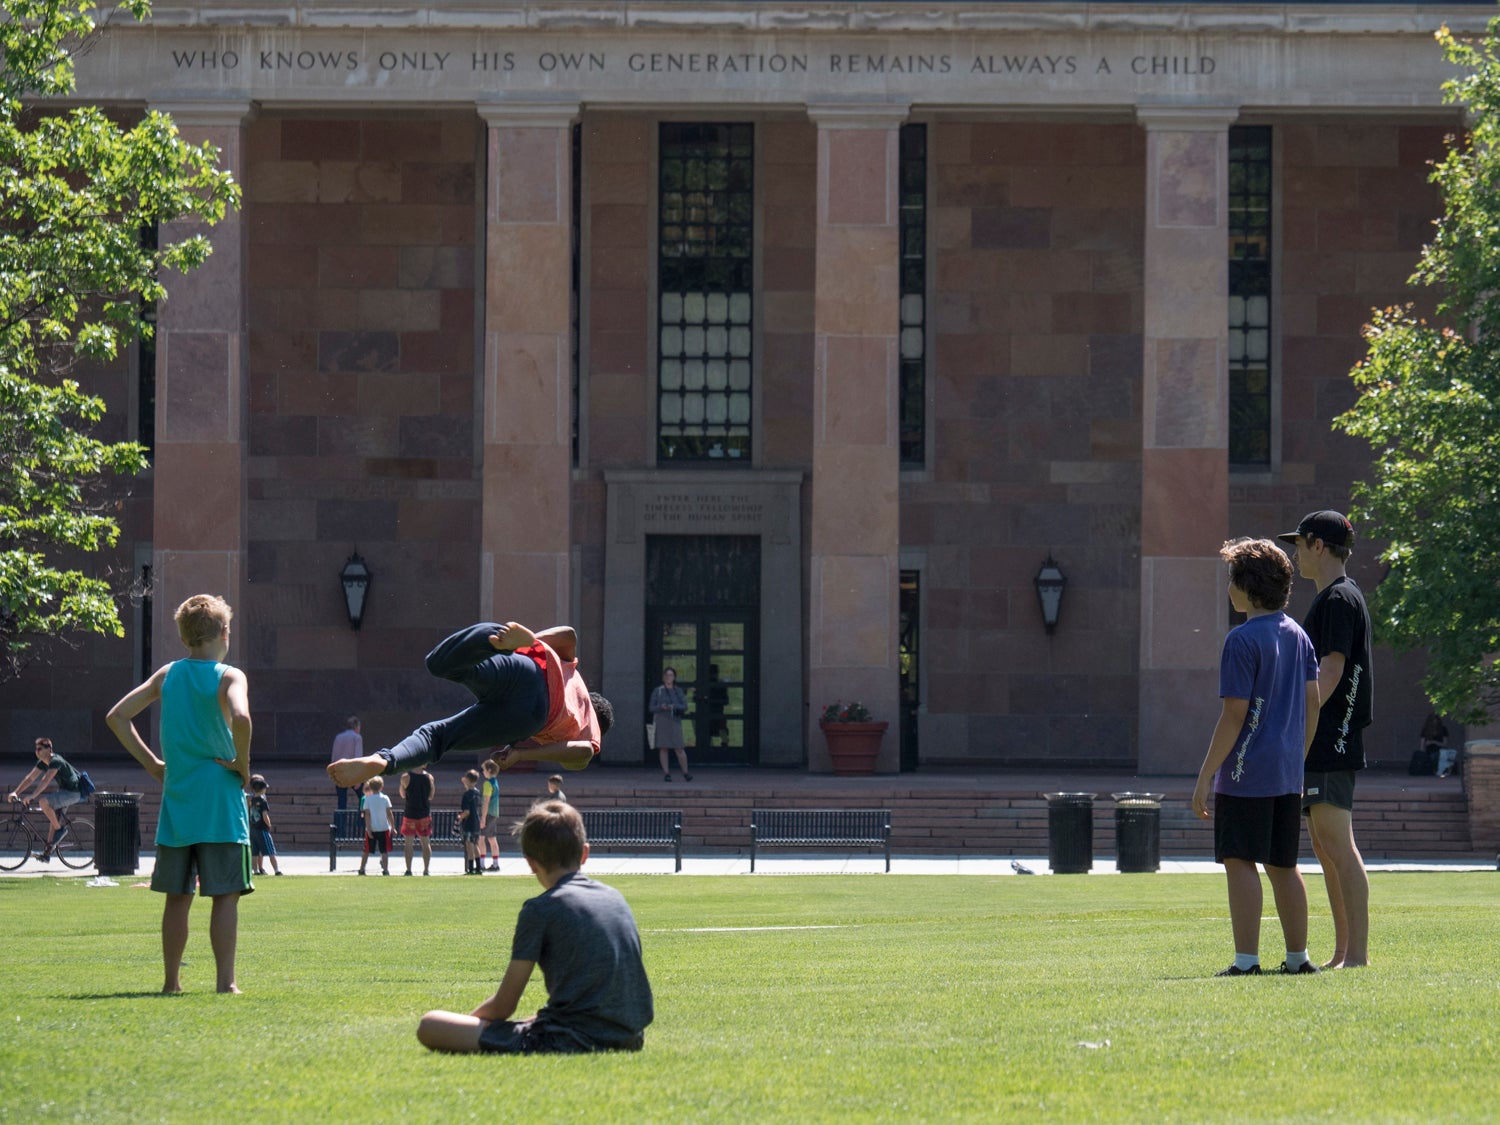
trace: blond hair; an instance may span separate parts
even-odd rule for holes
[[[215,595],[200,594],[190,597],[179,606],[174,615],[181,640],[190,648],[203,645],[226,633],[229,628],[233,614],[232,608],[223,598]]]

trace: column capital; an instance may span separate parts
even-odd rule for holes
[[[258,104],[248,99],[181,98],[165,95],[150,99],[147,108],[169,115],[176,124],[203,127],[244,126],[254,119],[258,111]]]
[[[840,102],[809,102],[806,107],[809,119],[820,128],[865,129],[890,129],[898,127],[909,118],[911,106],[909,102],[880,100]]]
[[[1240,106],[1184,104],[1143,104],[1136,107],[1136,115],[1139,124],[1148,131],[1199,132],[1225,132],[1240,116]]]
[[[475,110],[489,128],[514,128],[518,127],[561,128],[569,126],[578,119],[582,107],[579,99],[509,99],[502,101],[486,101],[476,103]]]

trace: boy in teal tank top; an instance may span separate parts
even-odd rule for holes
[[[161,937],[165,971],[164,993],[181,992],[180,968],[189,933],[189,913],[195,888],[212,899],[210,934],[219,992],[238,993],[235,971],[238,898],[251,892],[249,830],[245,791],[249,783],[250,716],[245,672],[223,663],[229,647],[232,608],[219,596],[194,595],[177,608],[175,621],[189,657],[165,665],[111,708],[107,722],[121,742],[163,788],[152,889],[166,894]],[[161,700],[161,758],[149,749],[131,720],[156,701]]]

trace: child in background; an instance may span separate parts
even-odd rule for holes
[[[515,828],[521,852],[545,892],[523,903],[515,927],[510,960],[497,991],[468,1015],[444,1010],[428,1011],[416,1030],[419,1041],[432,1050],[510,1054],[579,1053],[608,1050],[639,1051],[643,1045],[643,1030],[654,1020],[653,995],[642,963],[640,937],[632,912],[618,891],[579,874],[589,852],[581,815],[567,803],[539,801]],[[528,1020],[511,1020],[536,965],[540,964],[549,1002]]]
[[[251,794],[248,798],[251,852],[254,865],[252,874],[265,875],[264,862],[268,857],[275,875],[281,875],[272,833],[273,828],[266,795],[268,784],[262,775],[256,774],[251,777]]]
[[[480,837],[480,863],[483,868],[486,855],[490,857],[488,870],[498,872],[500,851],[499,840],[499,803],[498,766],[491,760],[487,759],[481,764],[484,777],[481,790]]]
[[[561,775],[555,774],[547,778],[548,793],[544,800],[557,800],[566,802],[567,798],[562,789],[563,779]]]
[[[211,898],[210,940],[215,960],[217,991],[238,994],[235,970],[239,897],[252,892],[248,816],[244,790],[250,779],[249,754],[252,727],[248,702],[248,679],[243,671],[223,663],[229,649],[232,608],[215,595],[194,595],[180,605],[173,617],[188,656],[163,666],[121,700],[108,712],[107,725],[129,752],[163,788],[156,838],[157,851],[150,887],[166,895],[161,932],[165,976],[163,993],[181,993],[180,970],[189,932],[190,909],[195,891]],[[132,719],[159,699],[161,703],[159,738],[163,756],[158,757],[138,734]]]
[[[1318,663],[1306,632],[1284,613],[1292,583],[1291,561],[1273,541],[1243,539],[1226,542],[1220,553],[1229,568],[1229,599],[1248,620],[1228,632],[1222,649],[1220,675],[1221,714],[1213,732],[1191,802],[1198,817],[1214,819],[1215,859],[1225,867],[1236,960],[1218,976],[1260,975],[1259,950],[1263,895],[1257,864],[1262,865],[1272,889],[1287,948],[1282,973],[1302,974],[1318,972],[1307,956],[1308,902],[1298,866],[1303,759],[1316,731],[1319,706]],[[1215,794],[1212,815],[1207,804],[1210,790]]]
[[[479,773],[471,769],[462,776],[463,791],[457,823],[459,834],[463,843],[465,858],[465,874],[483,874],[479,854],[479,836],[482,805],[480,793],[478,789]]]
[[[389,875],[389,856],[391,849],[391,800],[383,792],[383,780],[378,776],[368,780],[364,786],[363,813],[366,828],[364,844],[358,875],[365,875],[367,861],[373,845],[379,851],[382,875]]]

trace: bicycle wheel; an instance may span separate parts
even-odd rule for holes
[[[25,863],[31,852],[31,835],[22,823],[16,820],[12,820],[0,827],[0,870],[15,870]]]
[[[79,817],[70,817],[68,823],[68,833],[56,847],[56,854],[65,866],[76,869],[80,869],[92,865],[94,858],[94,828],[91,819]]]

